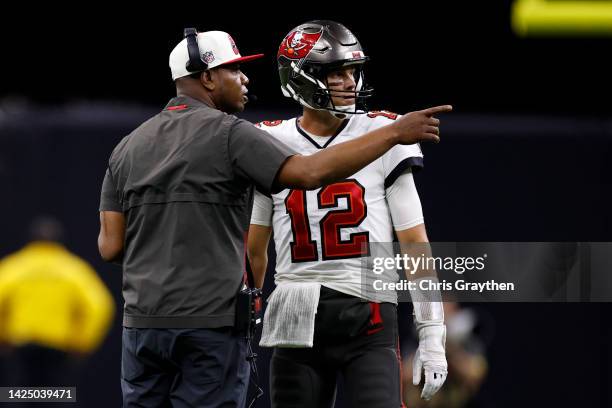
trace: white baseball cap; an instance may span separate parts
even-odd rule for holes
[[[258,54],[246,56],[241,56],[232,37],[228,33],[221,31],[209,31],[196,34],[198,46],[202,60],[207,63],[209,69],[225,64],[246,62],[263,57],[263,54]],[[186,67],[189,61],[189,57],[187,41],[186,38],[177,44],[170,54],[169,63],[173,80],[189,75],[199,71],[188,71]]]

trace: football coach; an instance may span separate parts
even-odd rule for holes
[[[236,297],[242,285],[244,266],[244,235],[249,223],[253,187],[268,194],[287,188],[313,189],[348,177],[383,154],[395,145],[438,140],[438,120],[432,115],[452,109],[446,106],[409,113],[391,124],[347,142],[336,144],[309,156],[298,155],[263,131],[231,114],[243,110],[248,100],[248,79],[241,69],[241,64],[259,58],[263,55],[241,56],[232,37],[221,30],[197,33],[195,29],[185,29],[185,37],[170,53],[169,63],[177,94],[162,111],[143,123],[117,145],[110,156],[101,191],[98,245],[102,259],[122,264],[124,301],[121,378],[124,407],[241,407],[245,405],[249,376],[245,335],[234,330]]]

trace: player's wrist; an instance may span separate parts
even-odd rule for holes
[[[415,320],[415,327],[418,334],[421,335],[421,333],[431,332],[431,330],[426,330],[427,329],[431,327],[435,327],[432,330],[446,330],[446,326],[443,321],[436,321],[416,322]]]
[[[427,276],[412,280],[415,284],[411,292],[411,297],[413,302],[414,316],[414,324],[420,335],[421,329],[428,327],[441,327],[445,328],[444,321],[444,309],[440,291],[435,289],[428,289],[433,286],[427,285],[423,288],[420,281],[426,281],[434,284],[433,287],[435,288],[438,281],[437,277],[431,276]]]
[[[441,323],[432,323],[434,322],[420,325],[417,329],[418,335],[420,340],[431,338],[445,337],[446,333],[446,328],[445,324]]]

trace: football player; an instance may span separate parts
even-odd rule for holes
[[[411,171],[423,166],[423,155],[418,144],[397,146],[346,180],[311,191],[287,189],[271,196],[256,193],[249,234],[248,255],[258,286],[262,285],[267,263],[267,247],[273,228],[277,258],[275,280],[277,286],[269,298],[260,346],[275,347],[271,363],[271,398],[273,407],[332,407],[335,400],[337,374],[343,375],[348,407],[402,407],[396,307],[397,299],[380,299],[361,290],[361,258],[368,256],[370,243],[393,241],[394,230],[400,243],[428,242],[421,206]],[[336,22],[319,20],[302,24],[291,31],[282,41],[277,55],[282,93],[303,105],[303,116],[283,121],[264,121],[257,125],[300,153],[307,155],[335,144],[349,140],[396,120],[398,115],[385,111],[367,112],[365,102],[373,90],[365,83],[363,67],[368,59],[356,37],[344,26]],[[441,302],[414,302],[415,320],[420,342],[413,370],[413,381],[418,384],[424,368],[426,380],[421,396],[427,400],[441,387],[447,374],[445,351],[445,328]]]

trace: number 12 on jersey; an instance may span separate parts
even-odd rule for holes
[[[339,199],[343,197],[347,199],[347,209],[330,210],[319,222],[321,240],[322,260],[331,260],[366,256],[370,255],[369,242],[369,231],[351,233],[348,240],[341,240],[341,229],[359,226],[367,216],[367,206],[365,202],[365,189],[357,180],[350,179],[322,187],[317,196],[317,202],[319,209],[332,208],[338,207]],[[290,190],[285,200],[286,210],[290,217],[293,240],[291,244],[292,263],[318,261],[317,241],[312,240],[311,227],[307,212],[306,192],[302,190]]]

